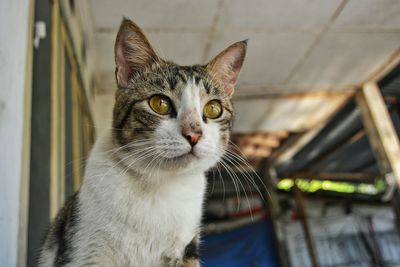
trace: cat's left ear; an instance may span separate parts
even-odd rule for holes
[[[115,74],[118,87],[123,88],[127,86],[131,77],[136,73],[141,71],[150,66],[157,61],[160,60],[140,27],[128,19],[124,18],[119,29],[115,44],[115,57],[116,69]]]
[[[230,98],[234,94],[234,86],[238,79],[240,71],[241,70],[246,53],[247,44],[247,40],[245,40],[240,42],[236,42],[224,50],[206,65],[206,68],[217,81],[224,87],[225,91]]]

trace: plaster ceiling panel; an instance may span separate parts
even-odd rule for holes
[[[290,80],[289,83],[316,84],[333,84],[338,85],[359,83],[366,79],[372,72],[380,67],[396,50],[400,48],[400,33],[367,33],[363,32],[355,33],[343,33],[329,33],[325,34],[317,46],[311,52]]]
[[[269,109],[270,104],[272,100],[266,99],[256,99],[254,100],[235,100],[233,101],[235,112],[234,122],[233,127],[233,132],[237,133],[254,132],[254,125],[261,121],[264,115]]]
[[[285,32],[257,32],[235,31],[229,31],[227,32],[218,32],[212,42],[208,60],[224,49],[234,42],[249,38],[247,54],[239,81],[239,86],[266,86],[280,84],[284,83],[289,74],[298,61],[304,54],[316,37],[315,33]]]
[[[253,0],[244,2],[241,0],[230,0],[224,2],[219,21],[217,25],[218,29],[233,28],[251,28],[276,30],[301,29],[321,29],[329,20],[341,3],[341,0],[320,1],[318,0],[288,0],[284,1],[278,0]]]
[[[163,32],[153,33],[155,32],[147,34],[147,35],[154,48],[160,56],[166,59],[175,61],[176,63],[184,65],[191,65],[201,63],[201,56],[203,52],[206,40],[206,34],[201,32]],[[114,45],[116,33],[98,33],[95,35],[97,47],[97,63],[98,69],[94,70],[97,75],[97,80],[102,82],[97,85],[103,90],[110,85],[114,86],[114,82],[110,83],[109,81],[114,81]]]
[[[200,64],[202,60],[202,54],[203,54],[207,39],[207,33],[203,32],[160,32],[158,33],[149,33],[148,36],[150,41],[160,56],[167,60],[171,60],[179,64],[183,65],[187,65]]]
[[[183,29],[206,29],[211,26],[217,9],[217,5],[218,1],[210,0],[195,1],[177,0],[154,0],[150,1],[146,0],[121,0],[117,1],[103,0],[90,0],[95,28],[100,29],[114,29],[118,27],[121,21],[123,16],[130,18],[140,26],[144,28],[159,29]]]
[[[317,97],[284,99],[284,98],[274,102],[269,113],[265,114],[264,120],[255,128],[259,131],[285,130],[292,132],[303,132],[311,129],[327,119],[347,98],[347,96],[331,96],[327,97]]]
[[[344,95],[329,95],[327,96],[316,96],[296,98],[277,98],[260,100],[235,100],[235,122],[233,130],[237,133],[254,132],[264,132],[279,131],[300,132],[308,130],[314,127],[323,121],[346,100],[348,96]]]
[[[400,29],[400,1],[396,0],[350,0],[347,4],[336,20],[333,26],[334,29]]]

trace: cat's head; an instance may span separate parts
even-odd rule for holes
[[[246,41],[235,43],[227,48],[205,65],[181,66],[162,59],[157,55],[142,31],[138,26],[125,18],[120,27],[115,44],[116,79],[118,87],[114,109],[113,124],[113,140],[125,155],[124,161],[126,166],[150,172],[156,170],[169,171],[204,171],[216,164],[224,153],[229,141],[229,131],[232,123],[233,111],[231,99],[246,52]]]

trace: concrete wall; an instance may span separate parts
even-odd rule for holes
[[[20,195],[22,182],[24,178],[25,180],[23,167],[24,163],[23,158],[24,129],[25,101],[25,96],[26,72],[28,56],[27,52],[28,38],[29,11],[30,4],[29,0],[2,0],[0,3],[0,34],[1,38],[0,47],[0,162],[0,266],[16,266],[18,261],[18,245],[20,217]]]

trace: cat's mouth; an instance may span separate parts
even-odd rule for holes
[[[181,155],[169,158],[171,160],[177,162],[188,163],[194,160],[200,159],[199,158],[198,154],[197,156],[193,149],[190,150],[190,151]]]
[[[193,149],[187,153],[184,154],[175,158],[180,159],[188,158],[191,159],[193,158],[194,159],[198,158],[198,157],[194,151]]]

